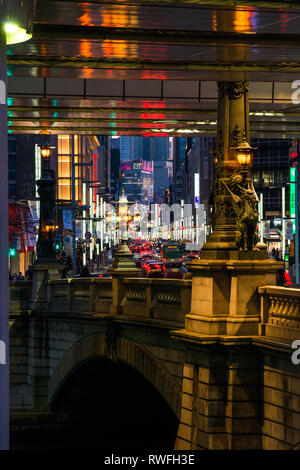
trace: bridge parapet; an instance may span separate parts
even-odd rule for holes
[[[50,310],[61,311],[71,311],[95,313],[109,313],[112,300],[112,279],[82,278],[76,278],[74,279],[65,279],[49,281],[48,284],[48,300]]]
[[[29,303],[31,298],[32,292],[32,281],[9,281],[9,311],[11,315],[18,315],[23,311],[29,309]]]
[[[48,301],[50,310],[59,311],[65,311],[84,312],[94,314],[106,314],[111,313],[111,309],[113,296],[113,289],[120,289],[119,283],[123,283],[122,295],[117,297],[119,301],[117,312],[122,315],[154,319],[173,322],[184,325],[185,316],[190,310],[192,280],[130,278],[126,278],[114,284],[112,278],[97,279],[99,278],[76,278],[72,279],[53,280],[48,282]]]
[[[276,338],[292,341],[296,339],[300,339],[300,290],[274,286],[265,286],[259,287],[258,291],[261,297],[261,317],[260,334]]]
[[[122,313],[126,315],[142,316],[143,317],[175,322],[184,325],[185,319],[185,314],[189,313],[190,309],[192,280],[177,280],[129,278],[124,280],[125,288],[125,294],[121,303],[122,309]]]

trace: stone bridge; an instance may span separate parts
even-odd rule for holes
[[[258,311],[257,330],[249,334],[216,334],[199,332],[191,319],[194,299],[191,290],[196,288],[197,276],[193,275],[193,280],[85,278],[49,281],[47,287],[47,300],[43,309],[32,311],[30,302],[32,285],[30,281],[10,282],[11,448],[34,448],[35,437],[39,439],[40,448],[65,448],[144,449],[143,442],[149,442],[147,449],[296,449],[300,439],[300,366],[292,363],[292,341],[300,338],[299,290],[270,286],[262,286],[255,290]]]

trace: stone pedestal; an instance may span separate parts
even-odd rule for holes
[[[30,308],[33,310],[47,308],[48,299],[47,298],[47,282],[50,280],[54,280],[61,279],[61,273],[64,267],[57,263],[41,263],[33,266],[32,292],[32,298],[30,304]]]
[[[276,273],[283,263],[268,259],[220,260],[212,260],[200,259],[187,264],[193,275],[192,284],[191,312],[186,317],[186,330],[200,334],[213,335],[245,336],[258,334],[258,325],[260,321],[260,309],[258,287],[265,285],[276,285]]]

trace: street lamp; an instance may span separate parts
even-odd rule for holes
[[[238,164],[241,169],[248,169],[251,167],[253,158],[253,152],[256,148],[251,147],[247,141],[245,136],[244,136],[241,142],[238,146],[232,147],[231,148],[234,154],[236,160]]]
[[[40,147],[40,151],[41,157],[43,162],[49,162],[53,151],[54,148],[55,150],[55,147],[50,145],[49,141],[48,141],[47,137],[43,137],[43,141],[42,142],[39,146]],[[45,136],[48,135],[49,137],[50,133],[51,132],[47,131],[42,131],[41,134]]]
[[[42,159],[44,162],[48,162],[49,161],[52,154],[52,149],[55,147],[49,146],[51,145],[47,142],[44,142],[40,147],[40,152]]]
[[[56,147],[50,146],[48,141],[44,139],[40,146],[40,150],[42,165],[41,179],[37,181],[38,191],[40,198],[40,209],[39,232],[37,246],[37,259],[35,264],[51,263],[56,262],[56,254],[54,249],[53,236],[55,225],[54,217],[55,195],[55,188],[56,182],[50,169],[50,159],[52,154],[52,150]]]
[[[117,220],[119,221],[120,237],[120,244],[115,256],[114,262],[111,271],[113,275],[123,274],[127,272],[138,275],[141,271],[137,269],[133,259],[132,254],[129,248],[128,243],[128,233],[127,231],[128,217],[127,213],[128,201],[123,188],[122,190],[122,194],[117,204],[119,205],[118,216]]]
[[[50,236],[54,229],[55,223],[56,222],[52,219],[48,219],[46,222],[45,229],[46,231],[49,235]]]

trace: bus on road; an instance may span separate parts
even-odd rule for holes
[[[161,260],[165,263],[172,262],[170,263],[177,262],[182,262],[183,254],[183,249],[182,245],[176,242],[166,242],[168,243],[163,243],[161,246]]]

